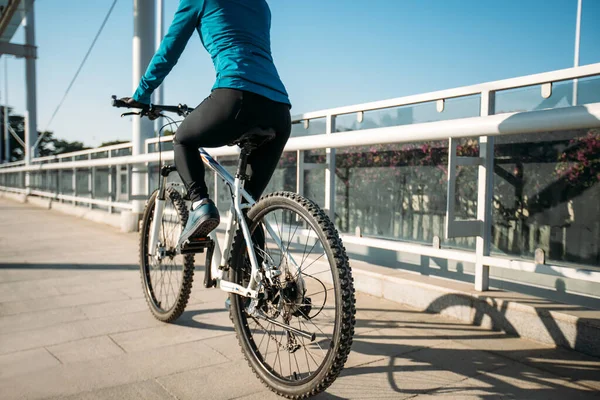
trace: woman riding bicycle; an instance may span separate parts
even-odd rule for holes
[[[245,189],[257,200],[266,187],[277,165],[291,131],[290,102],[285,88],[279,76],[271,55],[270,40],[271,12],[265,0],[181,0],[173,21],[157,52],[152,59],[133,96],[122,100],[134,107],[145,108],[150,102],[152,92],[159,86],[177,62],[191,36],[197,31],[204,46],[212,58],[216,73],[216,81],[209,96],[182,122],[174,137],[174,157],[177,170],[186,187],[192,204],[187,223],[179,240],[179,244],[194,236],[205,236],[219,225],[220,219],[217,208],[210,199],[204,175],[204,166],[198,151],[198,147],[220,147],[231,143],[253,128],[272,128],[276,133],[276,137],[253,152],[248,159],[252,169],[252,178],[245,185]]]

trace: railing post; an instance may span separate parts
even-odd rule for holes
[[[304,151],[300,150],[298,151],[297,152],[297,177],[296,192],[301,195],[304,195]]]
[[[76,168],[74,167],[72,171],[72,186],[71,195],[75,197],[77,196],[77,181]],[[75,161],[75,157],[74,156],[70,158],[73,162]],[[73,205],[77,205],[77,203],[74,199],[73,201]]]
[[[61,184],[62,186],[62,169],[58,169],[57,172],[57,198],[61,193],[62,189]],[[60,199],[59,200],[62,204],[62,199]],[[61,162],[59,158],[58,163],[60,163]]]
[[[151,165],[150,161],[145,163],[146,175],[146,184],[145,182],[147,194],[148,196],[152,193],[151,176]],[[150,148],[151,144],[146,139],[145,142],[145,154],[151,153],[150,152]],[[160,141],[160,136],[159,139]]]
[[[127,201],[131,201],[132,196],[133,198],[132,187],[132,179],[134,175],[134,169],[132,165],[127,163],[126,168],[125,174],[126,184],[126,189]],[[139,200],[143,203],[142,204],[143,206],[145,202],[143,200]],[[142,207],[142,211],[143,213],[143,209]]]
[[[113,177],[112,179],[113,169],[114,169],[116,175],[116,168],[113,166],[109,164],[108,169],[108,200],[110,204],[111,202],[112,204],[114,195],[113,188]],[[112,150],[108,150],[108,155],[109,161],[112,157]],[[113,206],[109,205],[108,210],[109,214],[112,213],[112,207]]]
[[[492,216],[493,183],[494,149],[494,138],[489,136],[483,136],[479,138],[479,150],[482,163],[479,167],[478,174],[478,192],[477,215],[478,220],[482,221],[482,232],[476,239],[475,289],[478,291],[487,291],[489,288],[489,267],[483,263],[483,258],[490,255]],[[490,91],[484,91],[481,95],[481,116],[486,116],[494,114],[495,104],[495,93]]]
[[[96,198],[94,194],[95,190],[95,169],[92,165],[88,174],[88,191],[92,199]],[[88,160],[91,161],[92,159],[92,153],[88,154]],[[93,205],[91,202],[89,205],[89,209],[93,209]]]
[[[216,207],[220,206],[219,205],[219,202],[218,197],[219,199],[218,192],[218,182],[219,178],[216,172],[213,172],[214,179],[213,188],[214,192],[213,193],[213,199]]]
[[[335,175],[336,165],[335,160],[336,152],[336,148],[326,148],[326,159],[325,182],[325,203],[324,207],[328,215],[333,223],[335,220]],[[326,134],[335,134],[335,115],[328,115],[326,119]]]

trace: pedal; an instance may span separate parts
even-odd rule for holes
[[[187,240],[180,246],[179,251],[182,254],[193,254],[202,253],[208,248],[212,246],[214,249],[214,243],[211,238],[207,237],[200,237],[196,238],[191,238]]]
[[[204,284],[205,288],[209,288],[216,287],[216,280],[212,278],[212,271],[211,267],[214,250],[214,242],[210,239],[210,244],[207,248],[205,267]]]

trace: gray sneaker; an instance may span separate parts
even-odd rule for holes
[[[218,210],[214,204],[210,199],[207,198],[202,200],[199,206],[195,210],[190,211],[186,225],[181,234],[178,245],[181,245],[187,240],[194,237],[205,237],[219,225],[220,221],[220,216]]]

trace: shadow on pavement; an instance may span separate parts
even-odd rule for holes
[[[425,395],[434,397],[491,399],[496,398],[541,399],[598,398],[600,385],[600,359],[567,350],[551,348],[531,342],[530,349],[524,341],[515,346],[516,335],[498,330],[494,331],[485,330],[473,325],[438,318],[434,320],[425,313],[400,310],[386,310],[373,319],[357,319],[356,326],[359,332],[355,334],[352,350],[358,356],[368,356],[365,363],[344,369],[341,376],[354,378],[344,380],[343,393],[369,393],[374,398],[403,398]],[[493,325],[497,328],[511,328],[507,321],[500,321],[502,315],[496,310],[486,310],[498,321]],[[343,398],[324,393],[317,398],[329,399]],[[446,301],[432,302],[432,309],[440,310],[439,305]],[[386,384],[376,376],[382,374],[386,376]],[[359,309],[359,317],[362,312],[378,310]],[[396,395],[390,397],[390,388]]]
[[[74,270],[138,270],[140,266],[131,264],[87,264],[89,263],[81,264],[48,264],[26,263],[0,263],[0,269],[28,269],[35,270],[33,269],[48,270],[65,270],[69,269]]]

